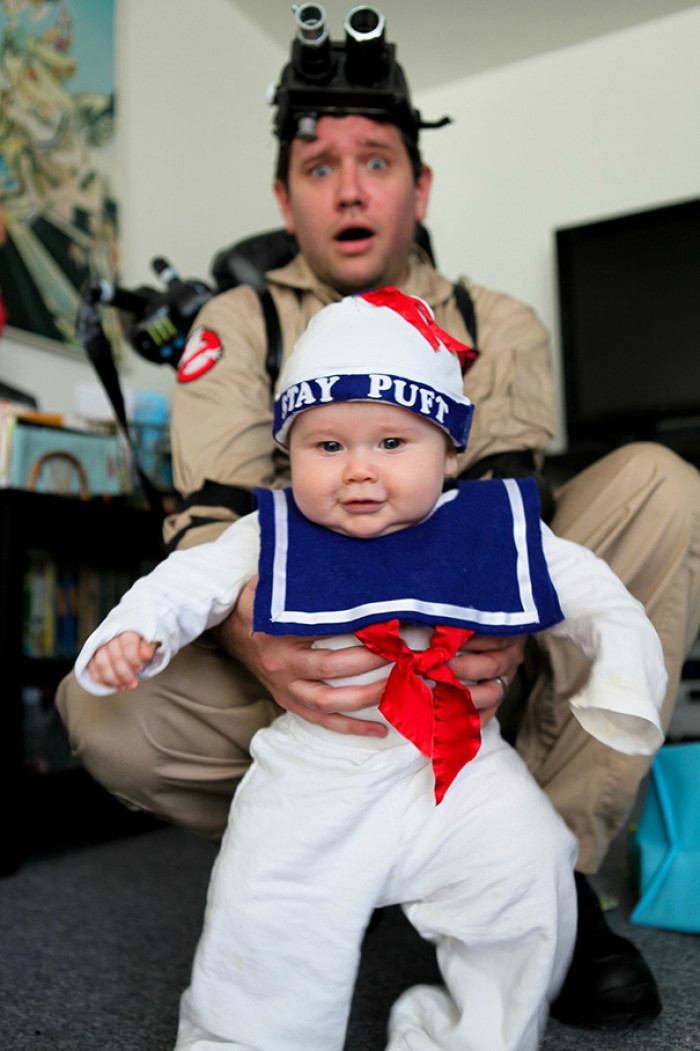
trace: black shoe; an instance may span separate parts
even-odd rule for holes
[[[661,1003],[655,979],[640,952],[630,941],[612,932],[605,921],[597,896],[583,875],[575,873],[578,908],[577,938],[572,962],[561,992],[551,1007],[551,1015],[565,1024],[586,1027],[629,1027],[651,1020],[661,1012]]]

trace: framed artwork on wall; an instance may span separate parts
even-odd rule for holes
[[[117,279],[117,207],[113,196],[115,92],[114,59],[114,26],[115,0],[0,0],[0,286],[12,335],[35,344],[80,353],[75,330],[80,290],[85,281]]]

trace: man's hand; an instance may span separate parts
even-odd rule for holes
[[[242,662],[266,688],[279,706],[309,721],[340,733],[376,736],[386,736],[386,728],[382,723],[356,719],[342,714],[379,705],[385,680],[364,685],[329,686],[327,681],[368,674],[387,663],[361,645],[339,650],[312,648],[314,638],[294,636],[271,636],[260,633],[252,634],[252,612],[257,577],[242,590],[234,611],[213,633],[224,650]]]
[[[449,662],[449,667],[461,682],[468,683],[473,702],[479,713],[482,731],[496,713],[516,675],[524,655],[526,636],[516,636],[496,637],[478,636],[469,639],[460,653]]]
[[[346,713],[378,705],[384,688],[385,679],[363,685],[329,686],[327,682],[367,675],[386,663],[361,645],[339,650],[312,648],[313,639],[295,636],[273,637],[260,633],[252,634],[252,611],[256,582],[255,578],[242,591],[234,611],[214,632],[222,648],[244,663],[266,688],[281,707],[309,721],[340,733],[379,736],[386,735],[386,727],[381,723],[353,718]],[[463,651],[450,662],[451,669],[461,681],[469,683],[473,701],[480,715],[482,728],[493,718],[523,658],[524,638],[480,638],[469,640]]]

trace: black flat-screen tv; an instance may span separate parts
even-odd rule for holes
[[[657,440],[696,460],[700,453],[700,198],[556,230],[559,309],[569,449],[608,449],[632,440]]]

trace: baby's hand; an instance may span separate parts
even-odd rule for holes
[[[115,688],[121,692],[136,688],[138,681],[137,675],[152,659],[158,647],[158,643],[148,643],[136,632],[127,631],[118,635],[108,643],[99,647],[87,665],[87,670],[94,681],[99,684]]]

